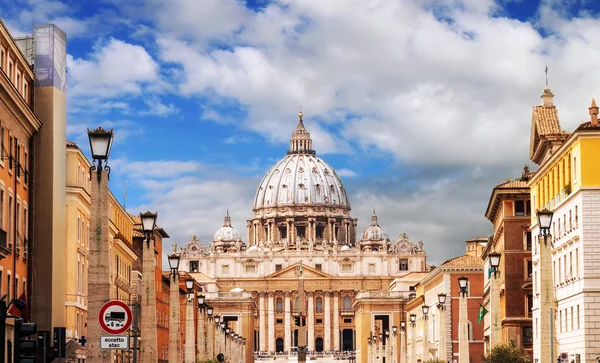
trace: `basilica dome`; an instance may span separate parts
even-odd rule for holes
[[[238,230],[233,227],[231,223],[231,218],[228,211],[224,219],[224,223],[222,227],[217,230],[213,238],[213,242],[217,243],[221,242],[233,242],[242,241],[241,236]]]
[[[369,226],[364,230],[361,236],[361,242],[384,241],[389,242],[390,239],[388,234],[382,227],[378,225],[378,218],[374,210],[371,218],[371,222]]]
[[[350,208],[349,200],[342,182],[333,168],[323,160],[317,156],[312,148],[312,142],[309,132],[305,129],[301,113],[298,126],[293,133],[290,143],[290,149],[285,157],[277,162],[266,174],[260,184],[255,197],[254,209],[306,204],[336,206],[346,209]]]

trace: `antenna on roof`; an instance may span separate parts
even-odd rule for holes
[[[123,198],[123,208],[126,209],[126,200],[127,196],[126,189],[126,181],[123,181],[124,190],[123,191],[124,195],[123,196],[124,200]]]
[[[548,86],[548,67],[546,62],[545,73],[545,84],[547,88]]]

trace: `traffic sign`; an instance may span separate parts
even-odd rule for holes
[[[115,350],[127,350],[129,347],[129,337],[125,335],[121,336],[100,336],[100,349]]]
[[[103,305],[99,312],[98,318],[100,325],[104,331],[110,334],[120,334],[128,330],[132,321],[132,313],[128,305],[118,300],[112,300]]]

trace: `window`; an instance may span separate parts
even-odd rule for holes
[[[283,226],[278,227],[281,239],[286,239],[287,237],[287,228]]]
[[[275,267],[275,271],[279,271],[282,270],[282,265],[280,264],[276,264]]]
[[[533,341],[533,328],[531,327],[523,327],[522,334],[523,332],[523,344],[526,345],[532,345]]]
[[[345,324],[351,324],[352,322],[352,318],[344,318],[343,321]]]
[[[317,297],[316,300],[316,309],[315,307],[316,313],[322,313],[323,311],[322,303],[322,299],[321,297]]]
[[[404,258],[399,260],[399,270],[402,271],[408,271],[408,259]]]
[[[315,264],[315,269],[319,271],[322,271],[322,264]]]
[[[15,297],[18,297],[19,295],[18,286],[19,288],[19,279],[17,276],[15,279]]]
[[[199,261],[190,261],[190,272],[198,272],[199,270]]]
[[[352,269],[352,264],[342,264],[342,272],[347,273],[352,272],[353,268]]]
[[[571,330],[574,330],[575,329],[574,322],[574,309],[572,306],[570,309],[571,320],[570,318],[571,322],[570,322],[571,324]]]
[[[276,319],[276,324],[283,324],[283,319]]]
[[[518,216],[524,216],[525,214],[525,201],[521,200],[516,200],[515,203],[515,215]]]
[[[352,310],[352,302],[350,296],[345,296],[343,302],[343,310],[347,311]]]
[[[316,319],[316,324],[323,324],[323,319]]]
[[[14,137],[11,135],[9,135],[9,146],[8,150],[9,156],[9,168],[8,172],[12,174],[13,163],[15,162],[13,153],[14,141]]]
[[[573,180],[576,181],[577,179],[577,160],[575,156],[573,158]]]
[[[278,297],[276,300],[276,312],[278,313],[282,313],[283,311],[283,302],[281,297]]]
[[[578,207],[576,204],[575,209],[575,228],[578,228]]]
[[[13,236],[14,221],[13,214],[13,196],[9,194],[8,203],[8,208],[9,208],[8,212],[9,224],[8,231],[9,235],[7,239],[9,242],[9,250],[12,248]]]
[[[4,188],[0,188],[0,229],[1,227],[4,231],[5,229],[4,222],[5,204],[4,205],[5,197],[5,192]]]
[[[29,219],[28,217],[28,209],[25,205],[23,211],[23,235],[26,241],[28,238]]]
[[[368,266],[368,272],[373,274],[376,273],[376,264],[372,263],[369,263]]]
[[[526,232],[525,231],[526,246],[526,250],[530,251],[531,249],[532,251],[532,235],[530,231]]]
[[[7,275],[7,300],[10,301],[12,299],[11,294],[11,276],[10,271]]]
[[[578,303],[576,310],[577,314],[577,329],[580,329],[580,308]],[[1,271],[0,273],[0,278],[1,276]]]
[[[222,265],[221,268],[221,273],[224,274],[229,274],[229,265]]]
[[[561,310],[559,310],[559,332],[563,332],[563,311]]]
[[[526,297],[526,302],[527,316],[531,317],[532,315],[533,300],[533,296],[532,294],[528,294]]]
[[[251,274],[256,273],[256,265],[246,265],[244,266],[245,270],[245,273]]]
[[[532,261],[530,260],[528,260],[526,261],[527,265],[527,271],[526,276],[527,278],[531,278],[532,276],[533,269],[532,265]]]

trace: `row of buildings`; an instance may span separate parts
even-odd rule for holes
[[[88,297],[94,293],[88,290],[91,226],[91,163],[76,144],[66,140],[66,34],[54,25],[35,25],[32,36],[14,39],[0,18],[0,296],[5,296],[6,303],[18,298],[27,302],[27,318],[35,322],[40,333],[46,331],[52,336],[55,328],[65,328],[67,362],[85,362],[86,331],[88,318]],[[110,263],[107,272],[111,284],[110,299],[126,302],[139,317],[143,314],[141,294],[143,233],[139,216],[129,213],[113,194],[109,193],[108,209]],[[162,240],[170,237],[163,228],[157,227],[154,234],[156,263],[153,273],[156,283],[156,357],[159,362],[166,362],[169,342],[169,277],[162,270]],[[187,320],[184,313],[186,302],[185,274],[180,274],[178,290],[181,314],[180,345],[182,350]],[[7,319],[5,355],[0,360],[9,361],[14,348],[13,319]],[[120,362],[132,361],[133,351],[114,351],[113,358]],[[144,331],[128,332],[142,343]],[[10,313],[21,314],[18,310],[12,309]],[[50,346],[48,358],[54,354]]]

